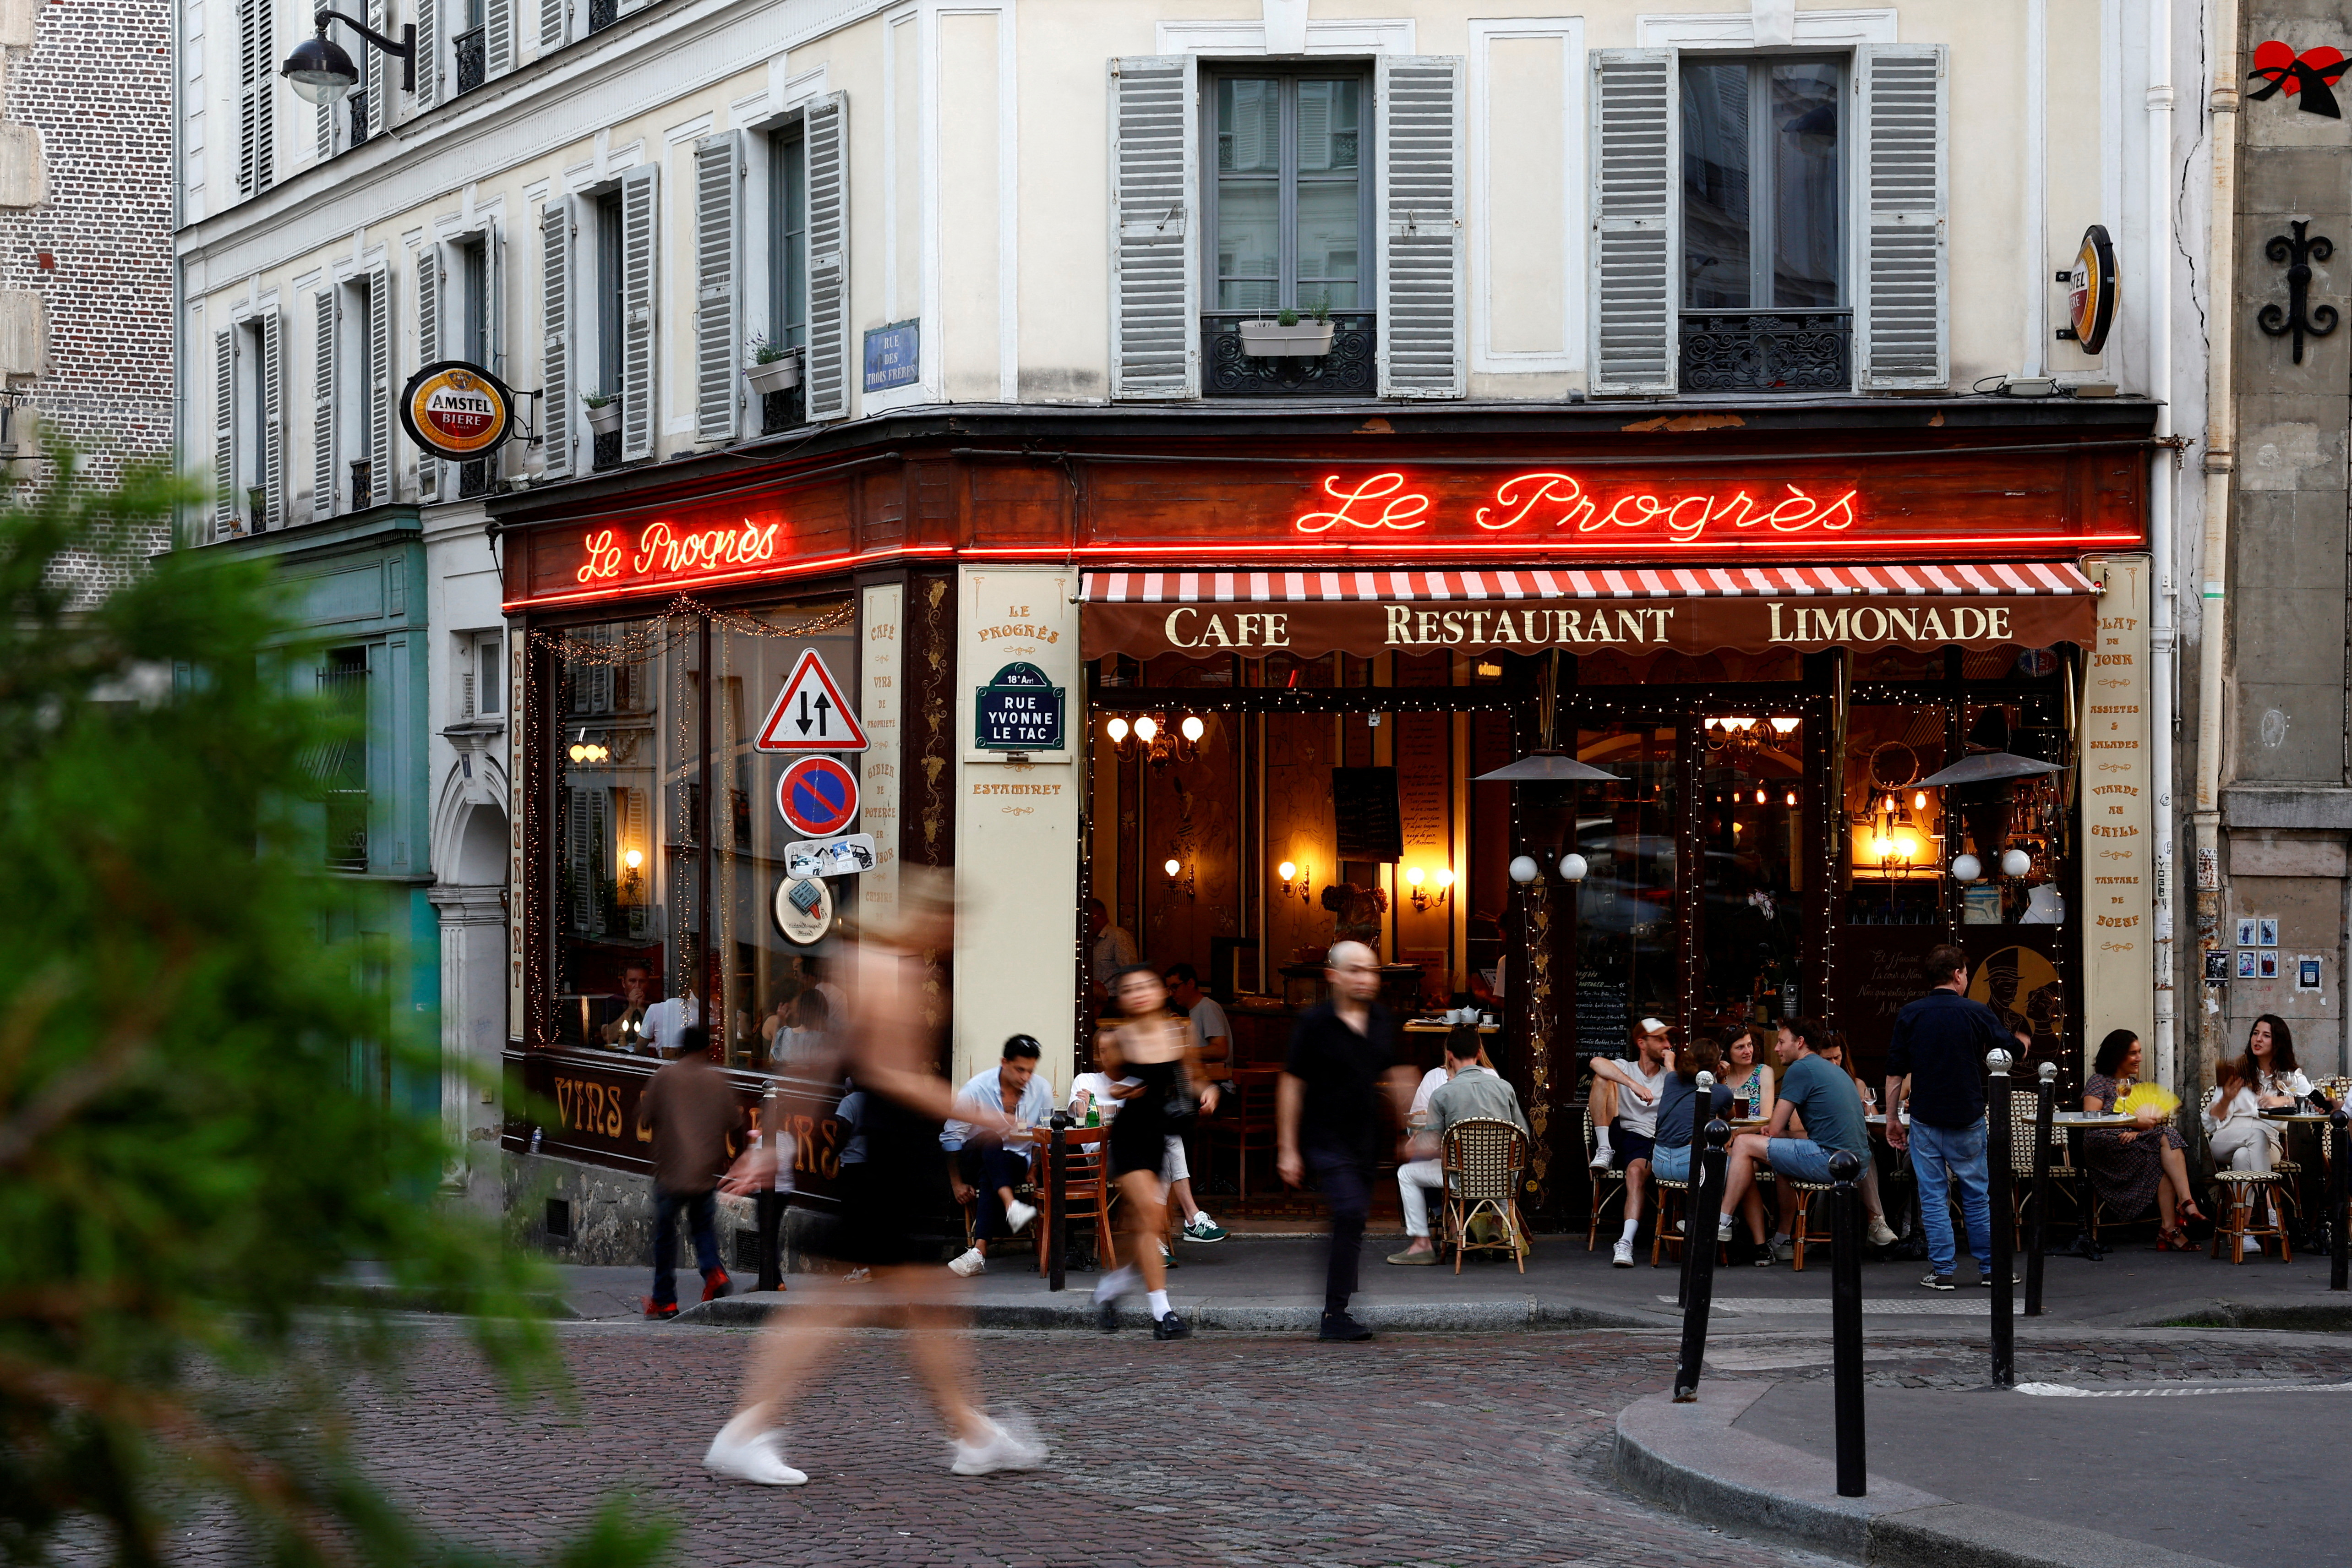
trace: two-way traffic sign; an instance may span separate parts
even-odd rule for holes
[[[756,736],[755,750],[774,752],[856,752],[868,749],[867,738],[816,649],[808,647],[801,655]]]

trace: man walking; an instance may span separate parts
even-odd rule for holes
[[[1349,941],[1333,945],[1326,962],[1329,998],[1303,1013],[1295,1027],[1285,1068],[1277,1085],[1277,1170],[1286,1184],[1300,1185],[1310,1166],[1332,1212],[1325,1301],[1318,1338],[1359,1342],[1371,1336],[1347,1310],[1358,1283],[1360,1256],[1383,1125],[1391,1115],[1402,1124],[1413,1090],[1413,1072],[1393,1059],[1393,1018],[1377,1000],[1381,979],[1376,954],[1363,943]]]
[[[656,1202],[653,1294],[645,1301],[646,1318],[672,1319],[677,1312],[675,1273],[677,1218],[682,1208],[687,1214],[706,1301],[727,1294],[730,1284],[719,1260],[715,1227],[715,1192],[719,1172],[730,1160],[729,1138],[744,1127],[744,1116],[732,1088],[708,1056],[708,1031],[698,1024],[680,1028],[676,1043],[683,1054],[656,1071],[638,1101],[639,1130],[650,1132]]]
[[[1910,1149],[1931,1265],[1920,1284],[1931,1289],[1952,1289],[1956,1247],[1948,1206],[1948,1183],[1958,1183],[1971,1253],[1979,1264],[1979,1283],[1992,1287],[1984,1058],[1990,1050],[2011,1044],[1992,1009],[1965,995],[1969,972],[1961,949],[1948,943],[1932,947],[1923,963],[1923,980],[1934,989],[1898,1011],[1889,1050],[1885,1097],[1887,1141],[1895,1150]],[[1910,1079],[1909,1127],[1896,1113],[1906,1076]]]

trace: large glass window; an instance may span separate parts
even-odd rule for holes
[[[1367,198],[1360,161],[1367,93],[1361,77],[1298,76],[1221,77],[1213,82],[1215,170],[1211,184],[1215,276],[1215,310],[1355,310],[1365,305]]]
[[[1843,304],[1844,241],[1841,131],[1844,71],[1835,60],[1765,59],[1686,59],[1681,72],[1685,307],[1695,310],[1821,310]]]

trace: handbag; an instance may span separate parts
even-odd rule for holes
[[[1188,1130],[1198,1117],[1199,1102],[1180,1071],[1162,1107],[1162,1121],[1171,1131]]]

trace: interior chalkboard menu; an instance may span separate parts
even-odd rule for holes
[[[1396,769],[1390,767],[1339,767],[1331,770],[1338,860],[1391,863],[1402,859],[1402,828]]]
[[[1579,1055],[1626,1056],[1631,1045],[1628,989],[1622,982],[1584,973],[1579,975],[1576,994],[1576,1037]]]

